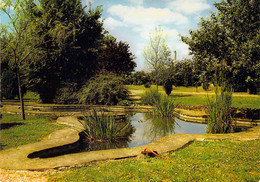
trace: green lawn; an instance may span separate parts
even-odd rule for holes
[[[200,87],[199,86],[197,92],[195,87],[173,87],[173,90],[170,96],[175,98],[175,102],[178,103],[189,105],[206,105],[209,97],[210,99],[214,94],[214,87],[209,87],[209,91],[205,91]],[[233,92],[233,101],[232,105],[233,107],[244,108],[260,108],[260,96],[258,95],[251,95],[247,93],[240,93],[235,92],[234,94]],[[144,92],[149,90],[149,88],[146,88],[142,85],[126,85],[126,86],[134,95],[141,96]],[[165,94],[165,92],[162,86],[159,86],[159,92]],[[152,85],[151,89],[156,89],[156,85]]]
[[[26,116],[26,121],[22,120],[20,115],[17,115],[3,114],[3,118],[0,121],[1,125],[0,136],[0,144],[2,145],[2,149],[4,149],[17,146],[35,142],[40,141],[41,138],[45,136],[58,129],[63,128],[55,123],[54,119],[57,119],[46,116]]]
[[[259,153],[260,141],[236,142],[232,142],[223,140],[225,141],[213,141],[195,142],[183,149],[163,156],[171,157],[167,160],[158,158],[149,158],[129,159],[116,161],[100,162],[84,167],[80,167],[62,170],[57,174],[50,176],[50,181],[74,182],[95,181],[142,181],[253,181],[257,182],[260,178],[260,168],[259,163],[260,157]]]

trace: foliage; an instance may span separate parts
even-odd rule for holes
[[[172,88],[173,84],[172,86],[172,81],[168,78],[165,82],[163,86],[165,91],[168,96],[171,94],[173,87]]]
[[[151,81],[150,74],[147,73],[143,71],[139,71],[132,73],[124,76],[124,78],[127,84],[138,85],[142,85],[146,83]]]
[[[18,97],[19,99],[19,91],[17,85],[17,78],[15,72],[10,69],[4,69],[2,70],[1,71],[1,98],[10,99],[15,99],[13,98]],[[22,86],[23,93],[22,91],[22,95],[23,97],[26,92],[26,88],[24,84]]]
[[[128,96],[129,95],[129,91],[124,87],[122,78],[114,75],[115,74],[100,74],[100,75],[90,79],[78,94],[80,103],[89,104],[113,105],[117,105],[120,101],[125,100]]]
[[[89,141],[113,141],[120,138],[126,137],[124,131],[130,126],[129,122],[120,127],[120,125],[117,120],[116,117],[112,116],[105,116],[105,115],[104,111],[98,112],[94,109],[93,112],[88,111],[90,112],[85,113],[84,119],[82,123],[85,129],[84,132],[86,134]]]
[[[239,1],[232,0],[228,1],[223,1],[214,4],[218,10],[217,15],[213,12],[210,17],[206,19],[202,18],[199,24],[199,29],[194,31],[190,31],[190,36],[186,37],[182,36],[182,40],[189,45],[189,48],[194,56],[194,60],[201,66],[202,76],[206,76],[208,81],[215,82],[215,78],[212,79],[211,77],[219,67],[226,67],[226,81],[233,87],[235,91],[246,91],[247,87],[250,91],[250,93],[256,93],[257,87],[258,89],[257,83],[259,83],[259,76],[257,77],[259,69],[259,12],[259,1],[255,0],[244,0],[246,1],[238,0]]]
[[[145,93],[141,95],[141,102],[146,105],[154,105],[158,102],[160,101],[161,97],[161,95],[157,90],[153,89],[149,89],[149,90],[145,92]]]
[[[174,99],[170,97],[166,96],[161,96],[161,98],[156,103],[153,110],[153,115],[157,115],[163,117],[169,117],[173,116],[174,112],[174,107],[175,109],[174,103]]]
[[[144,85],[145,88],[150,88],[151,86],[152,85],[148,82],[147,81]]]
[[[211,133],[228,133],[233,132],[233,127],[232,110],[231,106],[232,102],[232,90],[229,88],[227,88],[223,85],[219,94],[219,88],[217,87],[216,86],[215,97],[216,98],[208,99],[208,107],[206,108],[206,112],[208,115],[208,120],[207,118],[208,124],[208,132]]]
[[[56,95],[59,88],[63,89],[67,82],[70,84],[76,84],[79,90],[88,79],[93,76],[96,69],[95,62],[98,56],[98,52],[102,49],[102,44],[104,35],[103,24],[101,17],[101,11],[100,7],[93,9],[89,8],[87,12],[79,0],[64,0],[66,1],[56,0],[48,1],[44,0],[44,1],[30,3],[32,7],[28,9],[32,17],[32,21],[37,31],[37,38],[44,32],[45,34],[44,39],[46,43],[40,46],[41,51],[39,51],[37,56],[31,58],[26,66],[27,70],[27,79],[30,84],[30,89],[39,93],[43,102],[52,102]]]
[[[136,104],[136,102],[129,100],[124,100],[120,101],[117,105],[122,106],[135,106]]]
[[[125,74],[129,74],[133,71],[136,66],[136,64],[133,60],[135,59],[135,56],[131,53],[129,49],[131,47],[126,43],[121,41],[117,43],[116,38],[115,38],[111,36],[107,36],[105,39],[103,48],[102,49],[98,56],[97,67],[98,70],[106,71],[115,73],[116,74],[123,76]]]
[[[132,158],[123,160],[99,162],[83,167],[69,168],[59,172],[50,176],[50,181],[76,182],[87,181],[239,181],[243,182],[250,181],[259,181],[259,156],[260,140],[248,141],[237,141],[235,142],[222,140],[220,141],[212,141],[194,142],[182,149],[163,155],[171,158],[167,160],[156,158]]]
[[[76,104],[78,103],[78,99],[77,97],[78,91],[77,84],[75,83],[68,83],[68,82],[63,84],[63,87],[61,87],[57,90],[56,99],[55,97],[55,102],[61,104]]]
[[[161,27],[157,27],[156,26],[155,31],[156,32],[150,33],[150,41],[148,45],[144,48],[143,53],[144,58],[147,64],[149,69],[154,71],[154,78],[158,89],[159,81],[160,77],[164,70],[172,64],[172,61],[170,57],[171,56],[171,52],[167,44],[167,40]]]

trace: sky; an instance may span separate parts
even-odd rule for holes
[[[142,54],[144,48],[149,42],[149,34],[155,31],[155,27],[161,26],[168,38],[168,45],[173,54],[176,49],[177,53],[177,60],[181,60],[184,58],[193,58],[189,54],[188,45],[182,42],[179,35],[188,36],[189,34],[189,30],[194,30],[198,28],[197,25],[201,17],[209,17],[212,11],[217,11],[213,4],[221,0],[82,0],[82,5],[89,5],[90,1],[92,8],[96,8],[97,6],[102,5],[103,13],[102,11],[102,16],[104,23],[104,27],[112,36],[116,37],[118,41],[123,41],[130,45],[130,50],[136,57],[135,61],[137,64],[135,71],[139,71],[142,70],[147,71],[146,64],[144,64],[144,58]],[[2,14],[0,14],[1,18],[1,23],[6,24],[9,20]]]
[[[209,17],[212,11],[216,12],[216,8],[213,6],[214,2],[219,2],[219,0],[87,0],[83,1],[84,6],[90,2],[92,2],[92,9],[99,5],[102,5],[103,12],[102,13],[102,18],[104,18],[104,28],[109,31],[110,34],[117,38],[118,41],[122,41],[128,43],[131,51],[136,57],[135,61],[137,65],[136,71],[145,70],[147,66],[144,63],[144,59],[142,55],[143,49],[149,42],[149,33],[155,31],[155,27],[160,26],[168,37],[168,45],[171,51],[177,51],[177,60],[180,60],[184,58],[193,58],[189,54],[189,50],[187,45],[181,41],[180,35],[189,36],[189,30],[194,30],[198,28],[197,25],[201,17]]]

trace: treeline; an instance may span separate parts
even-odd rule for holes
[[[128,43],[118,41],[105,30],[103,24],[101,6],[92,10],[91,6],[83,7],[80,0],[46,0],[36,1],[32,0],[18,1],[10,1],[6,0],[1,5],[1,9],[10,19],[10,25],[1,25],[1,97],[11,99],[17,96],[20,97],[28,90],[38,93],[41,99],[44,103],[55,102],[65,103],[72,99],[72,93],[79,93],[83,89],[91,78],[100,73],[110,72],[120,75],[130,74],[136,66],[134,61],[135,56],[130,52]]]

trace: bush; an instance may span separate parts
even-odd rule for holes
[[[141,95],[141,102],[146,105],[154,105],[158,102],[159,102],[161,98],[161,94],[156,90],[154,89],[150,89],[150,90],[145,92],[145,93]]]
[[[76,83],[66,83],[63,87],[58,89],[56,99],[55,98],[56,103],[63,104],[75,104],[79,102],[77,97],[78,93],[76,92],[78,92],[77,85]]]
[[[226,89],[225,87],[221,88],[221,90],[219,94],[219,89],[220,88],[216,87],[215,95],[212,99],[208,99],[208,105],[206,111],[208,115],[208,132],[211,133],[228,133],[233,132],[233,128],[232,123],[233,125],[232,113],[233,109],[231,108],[232,100],[232,90],[230,89]]]
[[[144,85],[145,88],[150,88],[151,86],[152,85],[148,82],[147,81]]]
[[[172,87],[172,81],[169,79],[167,79],[164,84],[163,86],[165,91],[168,96],[171,94],[173,88]]]
[[[129,91],[124,87],[123,83],[123,79],[114,75],[115,74],[102,74],[89,80],[87,84],[85,84],[78,95],[79,97],[79,102],[85,104],[108,105],[116,105],[121,101],[126,99],[129,95]]]
[[[173,116],[174,112],[174,102],[173,98],[166,96],[161,96],[161,98],[156,104],[153,110],[153,115],[157,115],[163,117],[169,117]]]

